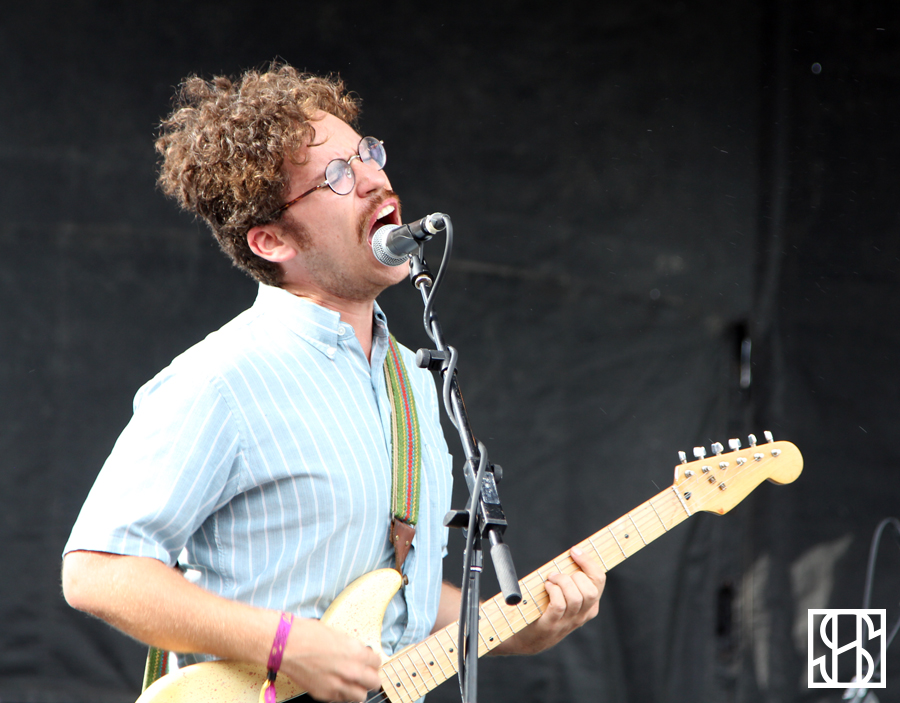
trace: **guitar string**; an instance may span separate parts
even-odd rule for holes
[[[601,550],[594,544],[595,538],[599,541],[603,540],[603,546],[611,548],[614,541],[623,555],[623,559],[617,562],[613,566],[628,558],[633,552],[630,554],[626,552],[616,538],[613,529],[618,526],[627,519],[631,521],[639,533],[643,542],[635,552],[648,544],[645,540],[635,517],[642,522],[649,533],[649,527],[655,522],[659,522],[663,529],[663,533],[652,538],[651,541],[655,541],[656,538],[668,531],[668,527],[662,519],[652,502],[653,500],[658,498],[667,492],[664,491],[652,497],[604,528],[577,544],[589,547],[603,560],[600,554]],[[542,585],[546,578],[541,572],[542,569],[549,568],[554,568],[561,573],[566,574],[574,573],[580,569],[568,555],[562,555],[551,560],[539,569],[533,572],[522,579],[522,585],[530,592],[532,590],[525,585],[525,581],[529,579],[533,580],[540,579],[539,585]],[[703,491],[701,494],[696,488],[694,492],[697,497],[695,504],[704,504],[719,488],[720,481],[707,485],[703,485]],[[543,612],[540,606],[535,601],[533,595],[526,614],[519,605],[519,610],[522,611],[523,618],[527,626],[531,617],[537,614],[538,616]],[[509,623],[508,619],[497,601],[495,597],[486,601],[482,606],[482,611],[487,606],[493,606],[502,616]],[[366,703],[382,703],[389,700],[388,696],[383,690],[371,698],[367,698]],[[400,659],[402,655],[397,655],[396,660],[392,659],[384,664],[390,663],[399,664],[404,673],[410,676]],[[450,678],[443,670],[443,666],[441,666],[441,675],[445,677],[442,681],[437,682],[436,685],[426,689],[426,693]],[[648,507],[652,509],[653,515],[646,510],[642,511],[643,515],[639,515],[635,516],[635,513],[643,507]],[[499,633],[492,620],[487,619],[491,627],[499,637]],[[406,694],[409,695],[408,685],[398,682]],[[457,673],[456,668],[453,664],[452,659],[448,657],[453,673]],[[490,647],[484,641],[479,628],[479,633],[486,650],[489,651]],[[430,684],[422,678],[422,682],[426,687]],[[438,679],[430,671],[429,673],[433,680]],[[561,568],[557,561],[563,559],[563,565]],[[516,633],[510,625],[511,636]],[[418,687],[416,687],[416,698],[420,697],[418,694]],[[765,463],[768,463],[769,457],[765,457]],[[408,658],[411,652],[405,655]],[[732,477],[736,472],[731,472]],[[685,518],[691,516],[686,514]],[[700,463],[699,461],[690,464]],[[545,591],[543,595],[547,595]]]

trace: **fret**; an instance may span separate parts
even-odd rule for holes
[[[535,613],[539,616],[543,610],[538,600],[534,595],[524,579],[521,583],[528,596],[516,607],[523,618],[516,628],[516,633],[527,625],[536,620]],[[537,574],[530,574],[527,578],[534,578]],[[543,590],[543,582],[539,585]]]
[[[432,690],[441,681],[436,681],[433,672],[426,661],[418,647],[414,647],[410,652],[408,657],[418,673],[420,677],[427,686],[427,691]],[[421,663],[421,668],[417,665],[413,659],[413,655],[416,655]]]
[[[511,633],[515,633],[515,630],[506,615],[502,607],[498,605],[498,611],[504,619],[509,627]]]
[[[453,673],[455,673],[455,670],[451,670],[451,674],[449,676],[444,669],[443,663],[441,663],[440,657],[436,656],[430,645],[428,643],[432,636],[424,640],[422,644],[428,649],[430,655],[431,661],[436,662],[440,669],[441,673],[445,681]],[[446,653],[440,650],[442,654],[446,657]]]
[[[612,536],[620,550],[626,559],[628,555],[625,551],[612,529],[612,526],[606,528]]]
[[[420,692],[420,684],[424,684],[424,682],[418,680],[418,676],[413,673],[411,675],[404,661],[408,661],[413,670],[415,668],[407,653],[407,655],[398,659],[398,663],[410,681],[418,697],[420,697],[429,691],[427,688]]]
[[[637,516],[636,519],[646,539],[648,544],[668,532],[668,528],[661,519],[659,514],[651,501],[647,501],[632,512]]]
[[[519,617],[522,618],[522,622],[528,623],[528,618],[525,614],[525,610],[521,610],[524,603],[517,603],[513,606],[519,614]],[[519,582],[526,588],[524,589],[530,593],[532,591],[528,591],[528,587],[524,580]],[[500,596],[498,594],[496,597],[499,602]],[[535,574],[529,574],[532,576]],[[524,578],[528,578],[527,576]]]
[[[629,516],[644,541],[645,545],[651,542],[662,533],[656,528],[654,519],[646,503],[640,505],[629,513]]]
[[[541,575],[534,572],[521,581],[521,583],[528,593],[532,604],[538,607],[540,607],[530,588],[527,583],[527,579],[532,578],[540,579],[541,588],[543,588]],[[523,622],[527,624],[531,622],[528,615],[525,612],[522,607],[526,603],[522,602],[514,606],[517,610]]]
[[[420,697],[418,694],[414,699],[410,694],[407,684],[403,681],[403,677],[397,671],[397,666],[400,662],[396,658],[388,661],[383,668],[390,665],[393,675],[392,677],[388,677],[392,685],[392,691],[405,695],[410,701]],[[401,664],[401,670],[404,674],[406,673]]]
[[[538,611],[539,612],[543,612],[541,605],[535,597],[525,580],[526,579],[522,579],[522,584],[528,592],[528,596],[531,600],[531,602]],[[522,619],[526,622],[530,622],[523,612],[522,615]],[[544,586],[543,582],[542,581],[540,585],[542,589]],[[520,613],[522,608],[518,605],[515,607],[519,608]],[[546,591],[544,591],[544,595],[548,595]]]
[[[458,663],[455,657],[455,648],[454,637],[447,631],[451,628],[457,629],[455,623],[427,638],[424,643],[433,659],[440,668],[439,672],[430,667],[429,671],[433,680],[428,689],[429,691],[448,679],[456,673]],[[439,650],[439,655],[435,655],[435,650],[427,640],[432,640]],[[424,657],[418,652],[419,656],[425,661]],[[402,703],[413,703],[410,701]]]
[[[592,536],[588,538],[588,540],[591,546],[598,557],[605,570],[608,572],[610,569],[603,558],[601,551],[597,548]]]
[[[486,652],[490,650],[490,648],[484,634],[481,631],[480,623],[481,619],[479,620],[478,636],[480,640],[479,651],[479,656],[482,656],[482,648]]]
[[[496,641],[498,645],[504,639],[494,624],[489,613],[487,611],[487,607],[482,607],[482,615],[481,622],[485,622],[490,626],[493,631],[495,636],[490,638],[490,641]],[[488,644],[488,649],[492,648],[490,644]],[[495,643],[493,646],[497,646]]]
[[[629,512],[628,516],[638,533],[641,539],[645,546],[648,544],[631,514]]]
[[[454,673],[458,672],[458,659],[456,651],[456,643],[458,632],[458,623],[454,624],[434,634],[446,655],[449,663]],[[440,636],[443,636],[445,643],[440,642]],[[453,635],[450,634],[451,628]]]
[[[658,519],[663,528],[666,533],[669,529],[664,522],[653,504],[652,498],[646,502],[650,505],[650,506]]]
[[[687,514],[687,516],[691,516],[692,514],[690,510],[676,487],[673,485],[671,488],[677,497],[682,506]]]

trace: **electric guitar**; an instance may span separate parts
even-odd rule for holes
[[[731,439],[727,453],[719,443],[713,444],[713,454],[707,457],[702,447],[694,450],[697,459],[688,463],[683,452],[679,452],[682,463],[676,467],[674,484],[577,545],[583,553],[593,556],[608,571],[698,511],[725,514],[765,480],[784,485],[795,480],[802,471],[803,459],[797,447],[789,442],[774,442],[767,431],[768,442],[759,446],[751,434],[749,447],[740,450],[740,442]],[[323,614],[322,622],[359,640],[381,654],[381,691],[371,700],[398,703],[412,703],[457,673],[458,623],[454,623],[389,658],[383,654],[380,643],[382,622],[389,602],[401,586],[401,577],[394,569],[382,569],[364,575],[349,585]],[[137,703],[256,703],[267,673],[264,666],[230,661],[215,661],[191,665],[160,678],[143,692]],[[543,585],[550,573],[571,573],[579,569],[566,552],[519,581],[523,600],[517,605],[507,605],[500,594],[480,605],[479,656],[482,656],[540,617],[550,601]],[[285,675],[277,680],[277,702],[300,698],[313,700]]]

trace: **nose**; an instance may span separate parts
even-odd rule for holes
[[[390,189],[390,182],[383,168],[379,170],[375,166],[365,163],[360,159],[356,159],[351,166],[354,170],[357,194],[361,197],[365,197],[372,192],[381,189]]]

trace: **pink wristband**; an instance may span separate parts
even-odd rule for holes
[[[282,612],[280,620],[270,652],[267,664],[267,678],[261,691],[260,700],[264,703],[276,703],[275,679],[280,668],[284,651],[294,618],[293,614]]]

